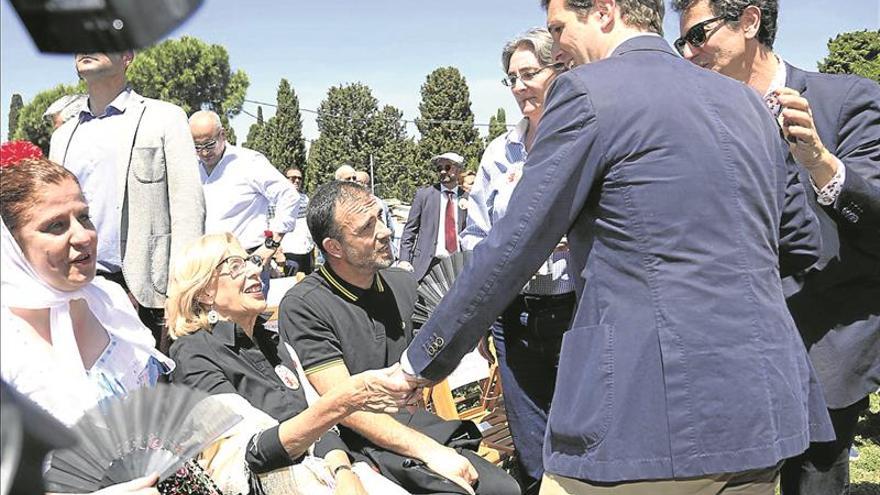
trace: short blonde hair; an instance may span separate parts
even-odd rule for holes
[[[231,249],[241,250],[241,245],[231,233],[205,235],[187,245],[174,262],[169,279],[169,287],[165,306],[169,337],[175,339],[202,330],[211,330],[207,317],[208,309],[198,301],[198,297],[212,281],[217,266]]]

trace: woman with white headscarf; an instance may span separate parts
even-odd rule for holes
[[[95,277],[97,238],[84,197],[75,176],[61,166],[41,158],[29,158],[0,169],[0,216],[2,220],[2,247],[0,255],[0,374],[4,380],[63,423],[71,426],[88,410],[106,398],[124,395],[139,387],[154,385],[161,374],[169,373],[175,366],[171,360],[154,349],[155,343],[151,333],[140,321],[125,293],[115,284]],[[154,489],[142,486],[136,493],[156,493]],[[125,486],[109,493],[127,493]]]

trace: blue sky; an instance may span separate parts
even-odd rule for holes
[[[279,0],[207,0],[196,14],[168,36],[190,35],[227,47],[232,67],[245,70],[250,79],[247,99],[273,102],[278,83],[283,76],[294,86],[303,109],[316,109],[331,85],[359,81],[370,86],[381,104],[396,105],[408,120],[418,116],[419,91],[428,73],[439,66],[452,65],[460,69],[468,81],[476,122],[486,123],[500,106],[506,109],[509,124],[520,117],[510,92],[501,84],[500,51],[505,41],[529,27],[545,24],[538,0],[447,0],[440,2],[388,0],[327,0],[323,1]],[[825,57],[827,40],[839,32],[880,28],[880,0],[780,0],[780,26],[775,50],[786,60],[805,69],[815,69],[817,61]],[[39,54],[7,0],[0,0],[0,136],[5,138],[9,103],[12,93],[21,93],[26,103],[36,93],[60,83],[75,83],[72,56]],[[242,113],[232,122],[240,139],[244,138],[253,118]],[[303,113],[305,135],[309,140],[318,137],[313,114]],[[678,36],[677,14],[668,13],[665,24],[667,40]],[[244,109],[255,114],[256,105],[245,104]],[[268,118],[274,110],[264,106],[264,115]],[[408,132],[415,134],[415,126],[409,125]]]

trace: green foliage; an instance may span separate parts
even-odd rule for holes
[[[262,134],[264,130],[265,123],[263,117],[262,106],[258,106],[257,111],[257,121],[249,127],[249,128],[245,143],[243,143],[243,146],[261,153],[266,154],[266,151],[263,145],[262,138]]]
[[[269,160],[278,170],[283,171],[292,166],[297,166],[303,169],[304,176],[308,176],[305,169],[306,159],[305,143],[302,133],[302,121],[298,99],[294,90],[286,79],[281,79],[277,93],[277,103],[275,115],[269,119],[259,132],[258,145]]]
[[[14,135],[17,128],[19,113],[23,106],[23,101],[21,95],[16,93],[12,95],[8,119],[9,128],[8,128],[7,139],[10,139]]]
[[[502,108],[498,108],[496,115],[490,117],[487,143],[492,141],[497,137],[507,132],[506,121],[506,111]]]
[[[50,140],[53,130],[51,122],[42,116],[49,106],[58,99],[66,95],[82,94],[87,91],[83,82],[76,86],[59,85],[51,89],[40,92],[27,104],[23,106],[18,114],[18,120],[17,127],[11,139],[17,139],[28,140],[41,148],[44,154],[48,155]]]
[[[377,100],[367,85],[355,83],[342,86],[331,87],[326,98],[319,106],[317,120],[320,137],[311,144],[308,160],[307,189],[311,190],[333,179],[333,173],[338,166],[347,163],[360,170],[369,171],[371,156],[373,161],[377,195],[387,198],[392,197],[408,200],[422,178],[413,168],[416,146],[412,139],[407,139],[401,111],[391,106],[386,106],[379,110]]]
[[[419,143],[420,156],[425,168],[429,167],[428,160],[433,156],[446,152],[456,152],[465,157],[468,168],[476,169],[483,150],[483,143],[475,127],[467,83],[459,71],[453,67],[443,67],[435,70],[427,76],[426,82],[421,87],[420,117],[415,120],[421,136]]]
[[[850,463],[851,488],[850,492],[854,495],[880,495],[880,394],[875,393],[870,395],[870,405],[868,410],[863,413],[856,428],[856,435],[854,443],[859,452],[859,459]]]
[[[839,34],[828,42],[829,54],[819,65],[820,72],[838,74],[853,74],[868,78],[880,83],[880,31],[871,31],[865,30]]]
[[[128,70],[127,77],[132,87],[141,95],[173,103],[181,107],[189,115],[200,109],[209,109],[218,113],[223,121],[230,141],[234,142],[234,135],[227,120],[241,111],[249,80],[242,70],[232,71],[226,49],[222,45],[208,44],[191,36],[183,36],[178,40],[170,39],[138,53]]]

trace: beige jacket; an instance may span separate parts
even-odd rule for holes
[[[165,301],[170,263],[187,243],[201,236],[204,231],[205,204],[198,171],[198,160],[185,113],[176,105],[144,97],[132,92],[125,111],[119,120],[126,128],[127,138],[117,143],[128,151],[129,160],[119,164],[117,178],[119,182],[117,202],[121,215],[120,242],[123,275],[130,290],[141,305],[152,308],[161,308]],[[71,119],[55,131],[51,139],[49,159],[66,166],[68,147],[80,119]]]

